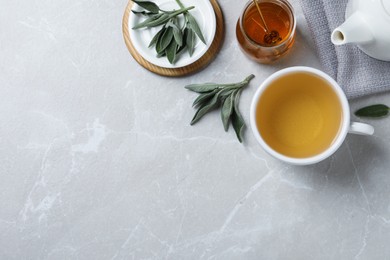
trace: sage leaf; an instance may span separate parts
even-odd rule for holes
[[[230,117],[233,111],[234,103],[234,97],[231,93],[224,101],[222,106],[221,113],[221,117],[225,131],[228,131],[229,125]]]
[[[159,8],[154,2],[141,0],[133,0],[136,4],[140,6],[146,10],[151,12],[153,13],[157,13],[161,10]]]
[[[194,8],[194,6],[193,6],[186,8],[176,11],[168,13],[167,12],[156,14],[160,16],[156,19],[150,20],[148,19],[133,27],[133,29],[138,29],[146,27],[148,28],[153,27],[159,26],[166,23],[172,18],[178,15],[186,12],[189,10]]]
[[[220,87],[220,85],[215,83],[206,83],[204,84],[192,84],[185,86],[185,88],[194,92],[201,93],[209,92],[214,90]]]
[[[190,124],[192,125],[199,121],[204,115],[213,109],[215,109],[219,104],[219,93],[218,93],[214,95],[214,96],[210,101],[199,107],[199,108],[195,114]]]
[[[170,15],[169,15],[165,13],[163,13],[160,17],[146,24],[145,23],[143,27],[149,27],[147,28],[154,27],[155,27],[163,24],[170,19]]]
[[[198,107],[204,104],[204,103],[209,101],[218,91],[218,89],[213,90],[213,91],[200,94],[195,100],[192,105],[194,107]]]
[[[159,30],[157,34],[153,37],[149,44],[148,48],[149,48],[155,45],[159,40],[159,39],[165,31],[166,30],[165,26],[160,29],[162,30]]]
[[[177,44],[174,40],[171,40],[170,44],[168,46],[165,51],[167,57],[170,64],[174,64],[176,58]]]
[[[173,65],[183,52],[187,49],[191,57],[193,55],[195,48],[195,43],[197,34],[201,33],[198,25],[195,19],[188,11],[196,7],[193,6],[185,7],[180,0],[176,0],[176,2],[180,7],[180,9],[171,11],[163,10],[151,0],[132,0],[134,3],[139,5],[144,10],[131,10],[135,14],[147,16],[147,18],[138,24],[134,25],[133,30],[162,26],[149,42],[148,48],[155,46],[155,49],[157,53],[157,57],[167,56],[168,60]],[[181,14],[184,19],[184,25],[182,29],[179,20]],[[189,44],[189,49],[187,46],[187,41]],[[172,43],[173,40],[176,43]]]
[[[165,50],[168,46],[172,40],[173,38],[173,29],[170,27],[168,27],[164,32],[161,37],[158,41],[157,44],[158,48],[156,49],[157,53],[161,53],[166,51]]]
[[[193,54],[194,53],[196,37],[195,33],[192,30],[188,29],[187,30],[186,43],[188,52],[191,58]]]
[[[196,33],[193,31],[196,30],[196,20],[189,14],[189,10],[195,8],[194,6],[186,7],[182,4],[180,0],[175,0],[180,7],[180,10],[175,10],[169,11],[160,9],[153,1],[143,0],[132,0],[134,3],[139,5],[144,10],[132,10],[132,13],[146,16],[147,18],[133,27],[134,30],[144,28],[159,27],[159,26],[163,27],[154,35],[149,43],[149,48],[155,46],[155,50],[157,54],[157,57],[167,56],[168,60],[173,65],[175,62],[186,49],[187,49],[192,57],[195,47]],[[180,16],[183,16],[184,20],[184,26],[182,27],[179,22]],[[187,39],[190,44],[190,48],[187,47]],[[176,42],[174,47],[173,39]],[[188,16],[191,23],[188,21],[187,16]],[[169,32],[167,28],[171,28]],[[188,32],[191,32],[189,36]]]
[[[186,48],[187,46],[186,42],[187,32],[184,27],[181,31],[182,37],[182,44],[183,45],[179,46],[177,53],[179,54],[183,52]]]
[[[242,90],[249,84],[250,80],[254,78],[254,74],[251,74],[242,81],[237,83],[223,84],[210,83],[200,84],[191,84],[184,87],[190,90],[199,93],[199,95],[193,103],[193,107],[199,107],[191,122],[192,125],[199,121],[206,113],[216,108],[221,107],[221,117],[224,129],[228,132],[229,123],[231,123],[238,139],[242,144],[245,126],[245,122],[239,111],[239,101]]]
[[[189,28],[192,29],[192,30],[205,45],[206,43],[206,42],[201,31],[199,26],[196,20],[189,12],[185,13],[186,18],[189,24]]]
[[[231,95],[234,90],[235,89],[227,89],[225,87],[221,93],[221,97],[223,98],[227,98],[230,94]]]
[[[361,117],[371,117],[375,118],[384,117],[388,115],[389,113],[389,107],[383,104],[374,104],[376,105],[371,105],[360,109],[355,112],[355,115]]]
[[[144,27],[145,27],[145,25],[151,22],[156,20],[162,16],[164,14],[162,13],[158,13],[160,14],[155,14],[150,16],[142,22],[138,24],[131,28],[133,29],[136,30],[134,29],[138,29]]]
[[[235,91],[234,96],[234,105],[232,114],[231,118],[233,127],[235,131],[237,137],[240,143],[242,143],[243,139],[243,131],[245,127],[245,123],[243,118],[240,113],[238,108],[239,100],[242,89],[238,89],[240,90]]]
[[[173,31],[173,35],[176,42],[177,42],[178,46],[182,46],[183,42],[183,38],[182,31],[180,29],[176,18],[172,18],[166,25],[168,27],[172,27]]]

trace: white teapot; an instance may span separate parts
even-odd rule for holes
[[[386,61],[390,61],[390,0],[350,0],[347,6],[346,13],[346,18],[345,22],[334,30],[331,35],[331,42],[336,45],[341,45],[349,43],[357,44],[360,49],[368,55],[376,59]]]

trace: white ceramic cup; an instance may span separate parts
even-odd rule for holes
[[[288,163],[298,165],[307,165],[317,163],[331,156],[342,144],[346,137],[347,133],[350,133],[364,135],[372,135],[374,132],[374,128],[367,124],[359,123],[350,121],[350,108],[346,97],[343,91],[336,81],[328,75],[320,70],[308,67],[299,66],[295,67],[291,67],[278,71],[267,78],[260,86],[257,90],[252,100],[250,111],[250,123],[252,131],[255,137],[264,150],[276,158]],[[341,110],[342,116],[341,128],[335,138],[333,143],[324,151],[319,154],[310,157],[300,158],[289,157],[282,154],[270,147],[262,137],[256,123],[256,116],[258,103],[265,90],[276,80],[282,77],[296,73],[302,73],[302,72],[311,74],[319,77],[326,81],[336,94],[340,102],[342,111]]]

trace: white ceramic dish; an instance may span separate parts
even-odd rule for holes
[[[190,12],[196,19],[203,33],[206,43],[206,45],[198,39],[195,48],[193,55],[190,58],[188,52],[183,52],[178,59],[175,64],[170,64],[166,57],[162,57],[158,58],[154,48],[147,48],[154,35],[158,32],[161,27],[151,28],[144,28],[135,30],[131,29],[137,24],[144,20],[146,16],[130,14],[128,26],[131,42],[140,55],[149,62],[160,67],[169,68],[178,68],[186,66],[196,61],[204,55],[210,46],[214,38],[216,30],[216,17],[212,6],[209,0],[181,0],[184,6],[188,7],[191,6],[196,6]],[[174,0],[156,0],[154,1],[162,10],[171,10],[180,8]],[[141,10],[138,5],[134,4],[132,10]]]

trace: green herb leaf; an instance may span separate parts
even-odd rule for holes
[[[157,53],[161,53],[166,51],[165,50],[168,46],[172,40],[173,38],[173,31],[172,27],[168,27],[164,32],[161,37],[161,38],[158,39],[156,46],[157,47],[156,49]]]
[[[185,50],[187,46],[186,42],[187,32],[184,27],[181,31],[182,35],[182,44],[183,45],[179,46],[179,48],[177,52],[178,54],[183,52]]]
[[[176,59],[177,44],[174,40],[171,40],[170,44],[168,46],[165,51],[166,54],[169,62],[173,65]]]
[[[178,22],[176,17],[174,17],[165,25],[168,27],[172,27],[173,31],[173,35],[176,42],[178,46],[182,46],[183,42],[183,36],[182,32],[179,27]]]
[[[222,98],[226,98],[230,95],[231,95],[234,90],[235,89],[228,89],[228,87],[225,87],[221,92],[221,96]]]
[[[159,18],[152,21],[144,25],[143,27],[149,27],[147,28],[154,27],[155,27],[163,24],[169,20],[170,19],[170,15],[169,15],[165,13],[163,13]]]
[[[164,14],[162,13],[158,13],[160,14],[155,14],[150,16],[150,17],[146,19],[142,22],[134,26],[132,29],[137,29],[145,27],[150,23],[160,18]]]
[[[212,83],[205,83],[203,84],[192,84],[185,86],[185,88],[194,92],[201,93],[209,92],[214,90],[220,87],[220,84]]]
[[[191,58],[194,52],[195,47],[196,37],[195,33],[191,30],[187,28],[186,37],[186,43],[188,52],[190,56]]]
[[[181,9],[177,11],[169,13],[167,13],[167,12],[156,14],[160,16],[156,19],[150,20],[148,19],[133,27],[133,29],[138,29],[146,27],[148,28],[153,27],[159,26],[166,23],[172,18],[178,15],[186,12],[194,8],[193,6],[187,8]]]
[[[193,106],[198,108],[191,122],[192,125],[199,121],[206,113],[218,107],[222,104],[221,117],[225,131],[227,131],[229,127],[229,122],[231,122],[236,133],[238,139],[241,143],[243,140],[243,132],[245,128],[245,122],[239,111],[239,103],[240,95],[244,87],[248,85],[250,80],[254,77],[254,75],[250,75],[242,81],[237,83],[225,84],[208,83],[202,84],[191,84],[184,87],[200,94],[194,101]]]
[[[389,113],[389,107],[385,105],[381,104],[377,104],[369,106],[360,109],[355,112],[355,115],[361,117],[372,117],[376,118],[383,117],[387,116]]]
[[[159,8],[154,2],[141,0],[133,0],[136,4],[140,6],[146,10],[151,12],[153,13],[157,13],[161,10]]]
[[[196,20],[191,14],[187,12],[186,14],[185,12],[185,16],[189,24],[188,27],[194,32],[195,32],[199,39],[205,44],[206,44],[206,42],[201,31],[199,26]]]
[[[209,101],[219,90],[217,89],[213,90],[213,91],[200,94],[195,100],[192,105],[194,107],[198,107]]]
[[[160,31],[159,29],[159,31],[152,39],[149,44],[148,48],[152,47],[153,46],[158,42],[160,37],[162,36],[166,29],[165,27],[162,27]]]
[[[179,58],[181,54],[186,49],[186,47],[191,57],[193,54],[195,49],[196,35],[199,34],[201,38],[203,38],[195,19],[189,12],[195,6],[185,7],[180,0],[175,0],[180,7],[180,10],[175,10],[169,11],[160,9],[153,1],[141,0],[131,0],[145,10],[132,10],[132,13],[147,16],[147,18],[133,27],[134,30],[144,28],[148,28],[162,26],[162,28],[154,35],[149,43],[149,48],[154,46],[158,57],[167,56],[169,62],[172,64]],[[184,25],[182,29],[179,21],[180,15],[184,15]],[[175,47],[172,42],[174,38],[176,45]],[[169,27],[172,31],[172,38],[170,32]]]
[[[234,95],[234,106],[231,118],[233,127],[235,131],[237,137],[240,143],[242,143],[243,139],[243,131],[245,127],[245,123],[243,118],[240,113],[238,108],[239,100],[241,92],[242,89],[238,89],[240,90],[235,91],[233,95]]]
[[[200,106],[198,110],[195,114],[190,124],[192,125],[199,121],[205,114],[214,109],[219,105],[219,93],[218,93],[214,95],[214,96],[210,101],[206,103],[202,106]]]
[[[235,95],[231,94],[224,100],[221,111],[221,117],[225,131],[228,131],[230,117],[233,111],[234,103],[234,96]]]

